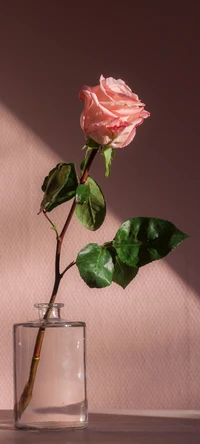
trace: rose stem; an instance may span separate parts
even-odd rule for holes
[[[17,402],[14,409],[16,421],[22,414],[28,405],[32,397],[33,388],[36,375],[37,369],[40,359],[41,350],[45,332],[45,326],[39,328],[36,340],[33,354],[30,368],[29,377],[26,383],[23,391],[21,395],[18,404]],[[75,198],[74,200],[65,223],[61,232],[60,236],[57,236],[57,240],[55,260],[55,279],[52,294],[50,299],[49,304],[53,304],[55,301],[61,279],[67,270],[72,267],[75,263],[74,261],[69,264],[61,274],[60,269],[60,259],[61,249],[64,237],[68,228],[76,207],[76,203]],[[96,148],[91,151],[82,175],[80,179],[80,184],[84,184],[88,176],[91,165],[98,151],[98,148]],[[52,309],[50,305],[43,318],[45,320],[49,318]]]

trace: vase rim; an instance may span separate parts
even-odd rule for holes
[[[43,308],[49,308],[47,307],[54,308],[60,308],[64,307],[64,304],[62,303],[36,303],[35,302],[34,307],[38,309]]]

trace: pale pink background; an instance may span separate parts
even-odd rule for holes
[[[166,260],[152,264],[142,269],[133,283],[124,291],[114,284],[103,290],[91,290],[80,280],[76,267],[69,272],[61,286],[58,300],[65,303],[64,316],[70,320],[80,319],[87,321],[88,357],[88,394],[91,409],[115,408],[134,409],[198,409],[200,405],[200,364],[199,233],[199,81],[199,12],[192,2],[184,6],[182,2],[146,2],[124,1],[121,6],[114,2],[88,0],[84,2],[75,0],[69,5],[68,1],[8,1],[1,1],[0,28],[0,164],[1,172],[0,259],[1,299],[0,322],[0,408],[11,408],[13,402],[12,367],[12,323],[34,318],[33,302],[48,300],[53,281],[55,236],[42,215],[37,216],[42,194],[40,188],[44,177],[60,160],[81,162],[82,154],[80,147],[85,143],[78,123],[82,107],[76,95],[83,84],[96,84],[100,74],[124,79],[146,104],[152,116],[138,129],[135,141],[124,150],[118,151],[113,163],[112,174],[109,180],[104,177],[103,157],[94,162],[93,175],[103,188],[108,204],[108,213],[105,225],[96,233],[85,231],[74,218],[66,239],[63,254],[63,266],[76,257],[76,253],[88,242],[101,242],[112,239],[120,223],[130,217],[145,215],[161,217],[171,220],[191,237]],[[68,205],[52,213],[59,226],[63,223]]]

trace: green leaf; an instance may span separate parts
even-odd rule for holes
[[[71,170],[71,166],[69,164],[63,163],[59,163],[59,164],[49,172],[48,176],[45,177],[42,187],[41,186],[43,192],[44,191],[47,196],[47,192],[51,197],[51,194],[54,194],[59,191],[64,185],[69,175]]]
[[[102,151],[103,151],[104,158],[106,171],[105,176],[108,177],[109,177],[111,169],[112,162],[114,158],[115,154],[115,153],[114,149],[107,147],[103,147]]]
[[[90,194],[90,188],[88,184],[87,183],[78,185],[76,191],[76,197],[75,197],[77,205],[78,204],[87,204]]]
[[[86,146],[87,148],[85,154],[83,161],[82,161],[80,166],[81,172],[83,171],[86,165],[88,157],[89,152],[93,149],[93,148],[89,146],[88,148],[86,144]]]
[[[94,180],[89,176],[85,184],[89,187],[89,194],[87,202],[76,206],[75,213],[76,216],[82,225],[88,229],[94,231],[98,229],[102,224],[105,218],[106,212],[106,205],[103,194],[100,188]]]
[[[86,143],[83,147],[82,150],[86,148],[85,156],[84,157],[83,162],[82,160],[80,167],[82,173],[86,165],[88,158],[89,152],[94,149],[98,149],[99,147],[99,143],[98,143],[92,139],[88,137],[87,136]]]
[[[80,274],[82,278],[90,288],[103,288],[110,285],[112,282],[112,277],[114,266],[111,255],[107,249],[102,247],[97,244],[92,243],[85,246],[79,253],[77,257],[76,262]]]
[[[41,205],[41,211],[45,210],[46,212],[50,212],[57,206],[69,200],[75,196],[76,190],[78,183],[75,167],[74,163],[60,163],[53,169],[49,173],[45,178],[42,187],[43,192],[44,190],[44,196]]]
[[[145,217],[140,217],[128,220],[121,225],[113,241],[113,245],[116,250],[120,260],[130,266],[141,267],[153,261],[163,258],[168,254],[182,241],[189,237],[177,228],[170,222],[165,220]]]
[[[128,284],[134,279],[138,272],[138,268],[136,267],[132,267],[124,263],[120,260],[119,256],[116,256],[115,258],[114,269],[113,278],[113,282],[118,283],[116,284],[120,285],[124,290]]]

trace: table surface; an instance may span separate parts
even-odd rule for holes
[[[0,444],[51,444],[57,442],[61,444],[143,444],[200,444],[200,412],[182,411],[123,411],[112,413],[90,413],[89,418],[89,424],[87,429],[74,431],[36,431],[14,430],[12,411],[4,410],[0,410]]]

